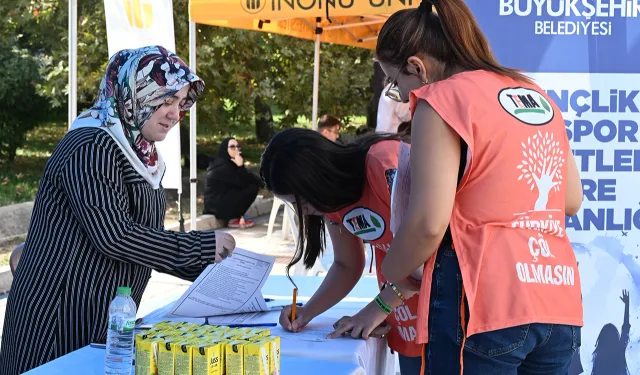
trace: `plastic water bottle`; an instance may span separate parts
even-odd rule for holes
[[[134,331],[137,309],[135,303],[131,297],[131,287],[118,287],[116,296],[109,306],[109,313],[108,332],[106,348],[105,375],[130,375],[133,367],[134,345]]]

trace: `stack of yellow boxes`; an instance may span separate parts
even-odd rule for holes
[[[181,323],[163,322],[157,324],[150,330],[136,335],[136,375],[280,375],[280,337],[271,336],[268,328],[231,328],[223,326],[199,325],[185,322]]]

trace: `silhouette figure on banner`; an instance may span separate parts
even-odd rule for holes
[[[592,375],[629,375],[626,359],[626,350],[630,340],[629,305],[629,291],[623,290],[620,298],[625,305],[624,319],[620,333],[614,324],[610,323],[603,326],[596,342],[596,346],[592,358]]]

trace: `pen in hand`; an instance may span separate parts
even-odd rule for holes
[[[297,303],[296,305],[297,293],[297,288],[294,288],[293,291],[293,299],[291,317],[291,322],[294,322],[296,318],[296,311]]]

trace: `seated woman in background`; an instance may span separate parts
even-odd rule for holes
[[[244,217],[244,215],[256,198],[259,190],[262,186],[262,181],[258,176],[248,171],[244,166],[244,161],[241,155],[241,148],[235,138],[230,137],[223,140],[219,147],[218,155],[209,165],[205,182],[204,203],[204,214],[214,215],[216,219],[224,221],[226,225],[232,228],[248,228],[255,225],[253,221]]]

